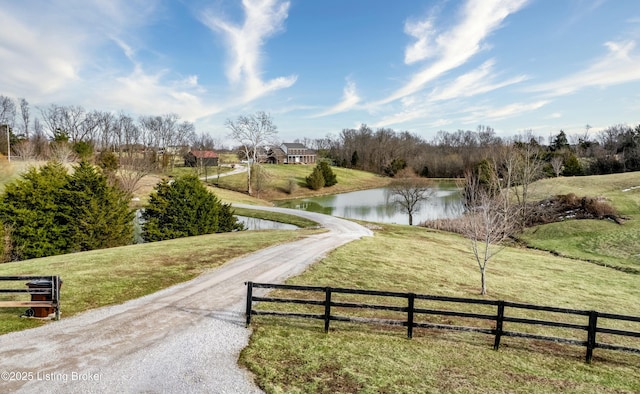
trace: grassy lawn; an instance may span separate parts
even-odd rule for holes
[[[306,228],[318,226],[318,223],[298,216],[286,214],[276,213],[259,210],[255,210],[243,208],[234,208],[235,215],[237,215],[255,218],[294,225],[302,228]]]
[[[481,334],[415,329],[413,340],[407,340],[405,328],[333,322],[330,334],[324,334],[322,321],[255,316],[252,325],[254,331],[250,345],[241,355],[241,362],[254,372],[260,385],[268,392],[327,392],[401,393],[430,392],[638,392],[640,388],[640,355],[595,349],[592,365],[584,364],[584,347],[504,337],[499,351],[492,351],[493,337]],[[385,225],[372,237],[351,243],[331,253],[328,257],[288,283],[410,292],[462,297],[479,297],[480,277],[466,241],[458,236],[414,227]],[[640,316],[638,276],[593,265],[586,266],[579,261],[552,256],[548,253],[507,247],[488,266],[488,298],[544,305],[603,311]],[[567,337],[586,337],[586,333],[532,326],[504,326],[506,328]],[[611,342],[640,348],[638,339],[617,338]],[[277,308],[310,312],[303,306],[281,305]],[[640,324],[630,323],[618,326],[640,332]],[[361,296],[356,302],[390,303]],[[441,317],[439,321],[457,324],[455,318]],[[355,301],[343,295],[337,301]],[[370,312],[358,312],[357,316],[369,316]],[[551,318],[544,314],[534,318]],[[268,309],[278,309],[270,303]],[[274,294],[293,294],[283,291]]]
[[[324,334],[321,320],[312,320],[254,317],[251,344],[242,352],[240,362],[254,372],[259,383],[269,393],[334,393],[497,392],[521,393],[584,392],[640,393],[640,355],[595,349],[593,364],[584,364],[584,347],[504,337],[499,351],[492,351],[493,337],[481,334],[416,329],[412,340],[406,339],[405,328],[332,322],[330,334]],[[489,262],[486,298],[640,316],[640,275],[631,272],[640,269],[640,187],[640,172],[599,177],[561,178],[542,180],[533,186],[534,199],[572,192],[579,196],[606,196],[623,215],[631,219],[620,225],[604,221],[571,221],[541,226],[528,230],[523,239],[534,247],[571,257],[554,256],[546,251],[507,247]],[[121,303],[192,278],[235,257],[319,231],[311,228],[297,231],[259,231],[218,234],[0,264],[0,275],[59,274],[62,278],[62,318],[97,307]],[[422,293],[459,297],[480,297],[480,277],[467,241],[459,236],[416,227],[381,225],[374,235],[341,247],[287,283]],[[304,165],[265,165],[267,186],[259,199],[226,189],[245,190],[246,174],[220,178],[222,189],[210,188],[223,201],[269,206],[268,200],[295,198],[319,194],[303,186],[313,167]],[[358,171],[334,168],[339,183],[320,192],[334,193],[385,186],[389,179]],[[0,334],[44,324],[37,320],[19,318],[22,309],[0,309]],[[504,328],[541,334],[584,339],[587,335],[560,329],[521,325]],[[599,333],[598,340],[640,348],[640,338],[614,338]],[[236,209],[238,214],[288,222],[293,219],[252,210]],[[5,183],[15,178],[15,171],[0,163],[0,192]],[[146,196],[159,178],[148,177],[137,194]],[[369,297],[345,297],[333,301],[380,302]],[[640,323],[621,323],[614,327],[640,332]],[[473,325],[446,316],[429,321]],[[303,311],[305,306],[278,305],[280,309]],[[291,194],[287,193],[290,179],[298,186]],[[545,319],[550,316],[540,313],[529,317]],[[480,313],[494,312],[461,306]],[[302,228],[315,225],[308,222],[299,222]],[[576,318],[567,318],[567,322],[584,323]],[[370,316],[371,311],[362,311],[357,316]],[[391,311],[382,317],[397,318]],[[426,303],[418,307],[437,307]]]
[[[276,244],[291,241],[307,235],[313,230],[300,230],[298,231],[256,231],[206,235],[166,241],[35,259],[12,263],[0,264],[0,276],[15,275],[60,275],[63,281],[61,292],[62,316],[67,317],[91,309],[107,305],[118,304],[191,279],[203,272],[214,268],[233,258]],[[36,320],[19,318],[25,308],[2,308],[0,312],[0,334],[36,326],[43,323]]]
[[[320,194],[335,194],[350,191],[381,187],[387,185],[392,179],[382,177],[366,172],[336,167],[331,167],[337,177],[338,183],[334,186],[316,191],[307,188],[305,178],[310,175],[315,166],[309,165],[270,165],[264,164],[263,168],[266,186],[259,194],[260,198],[267,200],[277,200],[307,197]],[[219,187],[233,190],[246,191],[246,173],[220,178]],[[296,185],[291,193],[288,193],[290,180]]]
[[[20,175],[26,171],[32,166],[37,166],[47,163],[43,161],[31,161],[27,162],[19,160],[14,160],[8,161],[6,157],[0,155],[0,194],[4,191],[5,184],[12,182],[17,179],[18,179]]]
[[[561,255],[591,261],[597,264],[609,266],[640,273],[640,188],[633,188],[640,186],[640,172],[599,176],[556,178],[545,179],[534,184],[534,198],[541,199],[553,195],[573,193],[580,197],[587,196],[602,196],[608,199],[620,214],[628,218],[621,226],[609,221],[593,220],[568,221],[529,228],[522,237],[525,242],[534,247],[555,252]]]

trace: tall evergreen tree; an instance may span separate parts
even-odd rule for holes
[[[317,166],[319,167],[324,179],[324,185],[325,187],[329,187],[334,185],[337,184],[337,178],[331,167],[328,162],[323,160],[319,162]]]
[[[144,222],[142,226],[144,239],[150,242],[190,236],[240,230],[244,227],[233,215],[229,205],[222,204],[218,198],[207,190],[195,175],[187,175],[172,181],[164,180],[157,184],[142,215]]]
[[[84,160],[76,167],[74,172],[69,178],[69,182],[64,195],[66,200],[61,202],[61,209],[68,218],[70,224],[68,228],[69,232],[70,248],[74,251],[83,251],[124,245],[132,243],[133,237],[133,223],[134,213],[129,207],[130,196],[122,190],[108,184],[107,178],[103,173]]]
[[[68,249],[68,218],[59,212],[59,204],[63,188],[68,184],[68,173],[64,166],[57,162],[51,162],[38,169],[32,167],[16,181],[6,185],[0,204],[0,222],[11,228],[12,259],[17,260],[49,256],[65,253]]]
[[[0,222],[9,229],[10,247],[13,260],[27,259],[129,244],[133,239],[133,214],[128,206],[128,195],[116,188],[107,184],[105,176],[85,161],[75,168],[73,175],[69,175],[65,167],[57,162],[50,162],[39,169],[31,168],[16,182],[8,184],[0,200]]]
[[[325,181],[323,176],[322,171],[319,166],[315,166],[311,174],[306,178],[306,182],[309,188],[313,190],[318,190],[324,187]]]

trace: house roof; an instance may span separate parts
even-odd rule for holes
[[[218,156],[216,152],[208,150],[191,150],[190,153],[194,155],[197,158],[217,158]]]
[[[287,148],[302,149],[306,149],[305,145],[301,143],[283,143],[282,145],[286,146]]]

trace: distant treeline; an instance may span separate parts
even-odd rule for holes
[[[567,136],[562,129],[546,143],[542,138],[534,136],[531,132],[525,132],[509,138],[499,138],[491,127],[479,125],[476,131],[460,130],[453,132],[439,131],[433,140],[428,141],[413,133],[383,128],[374,130],[363,124],[359,129],[344,129],[338,136],[302,141],[318,151],[320,155],[329,158],[338,166],[363,170],[392,176],[405,167],[412,168],[418,175],[432,177],[463,177],[466,170],[473,168],[483,161],[500,162],[508,150],[523,148],[543,162],[543,174],[549,176],[569,176],[605,174],[640,170],[640,125],[634,127],[618,124],[590,136],[588,128],[580,135]]]
[[[505,157],[505,150],[524,147],[544,163],[543,171],[547,176],[560,175],[570,176],[604,174],[640,170],[640,125],[634,127],[619,123],[591,135],[587,125],[583,134],[567,136],[561,129],[547,141],[527,131],[508,138],[499,138],[491,127],[481,125],[475,130],[439,131],[432,140],[426,140],[414,133],[383,128],[374,130],[364,124],[359,129],[344,129],[336,136],[300,141],[310,148],[316,149],[321,157],[329,158],[335,165],[394,176],[400,170],[409,168],[424,177],[463,177],[466,171],[487,160],[497,163]],[[8,154],[8,140],[12,154],[27,159],[56,159],[63,162],[71,156],[89,158],[93,153],[109,151],[115,154],[121,164],[140,159],[139,154],[143,153],[145,162],[152,162],[156,168],[164,169],[189,149],[221,149],[221,136],[215,137],[205,133],[197,133],[192,123],[182,120],[175,114],[133,117],[123,112],[116,114],[106,111],[88,111],[80,106],[62,106],[54,104],[38,110],[39,116],[34,116],[28,101],[0,95],[0,153]]]

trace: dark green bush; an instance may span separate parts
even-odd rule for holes
[[[164,180],[157,184],[142,215],[144,222],[142,226],[142,235],[145,240],[150,242],[197,235],[235,231],[243,229],[243,225],[233,215],[230,205],[221,203],[215,195],[209,192],[195,175],[187,175],[172,181]]]
[[[306,182],[309,188],[313,190],[318,190],[325,186],[325,180],[321,169],[317,166],[316,166],[311,174],[311,175],[306,178]]]

